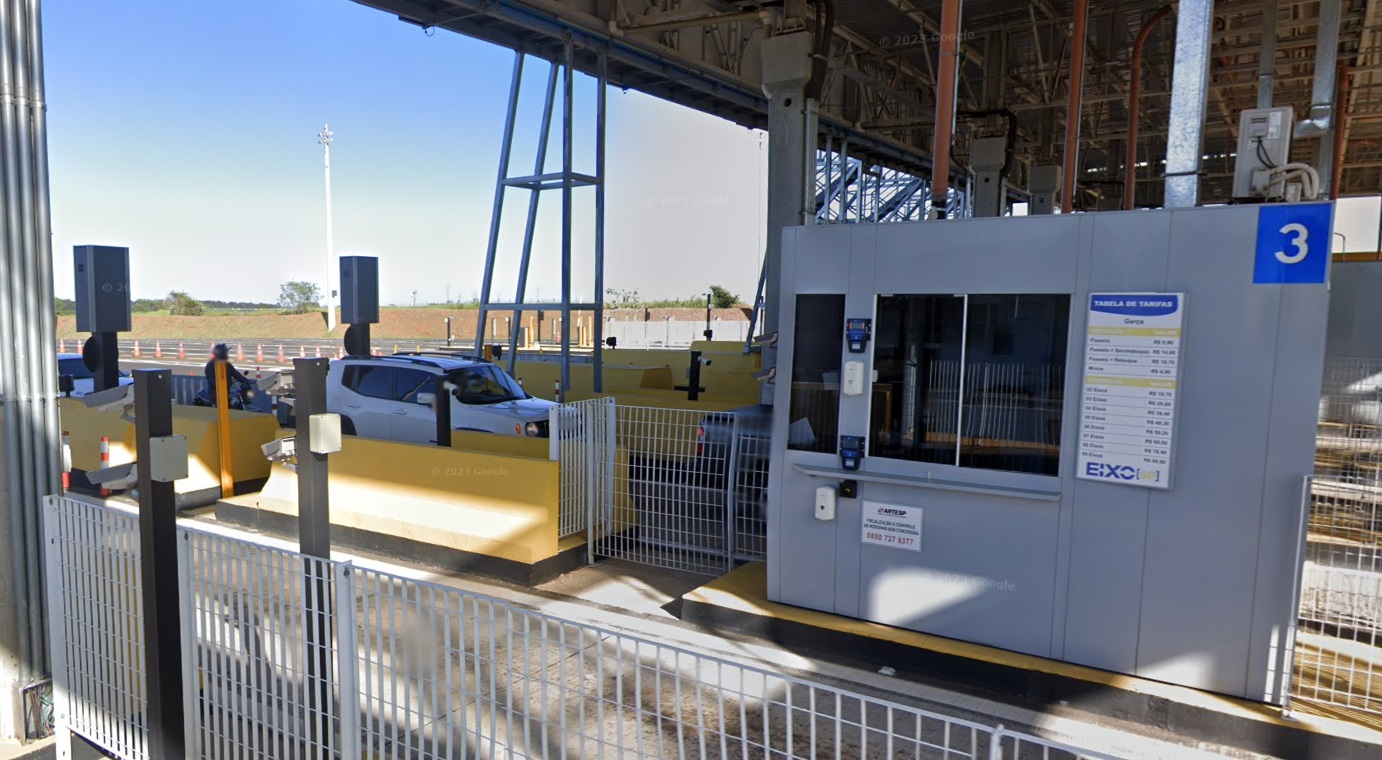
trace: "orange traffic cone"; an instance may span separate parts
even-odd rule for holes
[[[161,347],[161,341],[156,341],[155,358],[163,358],[163,353]]]
[[[305,344],[300,344],[299,358],[306,358],[306,352]]]
[[[133,354],[134,357],[141,357],[142,355],[140,344],[138,340],[134,341]]]
[[[178,348],[178,359],[185,359],[187,358],[185,349],[183,341],[179,341]]]
[[[256,355],[256,362],[262,364],[264,361],[264,355],[262,342],[257,344]]]
[[[278,363],[282,364],[286,363],[285,349],[283,344],[281,342],[278,347]]]
[[[396,343],[393,347],[393,351],[395,354],[399,352],[399,350],[397,345]]]
[[[242,343],[237,343],[236,357],[236,361],[244,362],[245,356]]]

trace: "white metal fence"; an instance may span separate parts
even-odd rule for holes
[[[609,519],[614,489],[615,467],[613,444],[615,436],[615,399],[600,398],[554,406],[549,413],[549,437],[552,460],[559,462],[559,538],[586,533],[593,523]]]
[[[580,623],[571,622],[465,591],[218,535],[186,523],[179,528],[188,755],[213,758],[784,758],[919,758],[987,760],[1112,758],[1054,742]],[[76,732],[122,760],[146,758],[137,514],[131,511],[51,496],[44,506],[58,732]],[[306,628],[320,621],[327,633],[320,651],[308,651]]]
[[[704,340],[703,333],[707,324],[702,320],[697,321],[657,319],[653,320],[607,320],[604,335],[615,338],[619,347],[646,347],[685,348],[691,346],[693,342]],[[732,341],[742,343],[748,340],[750,323],[746,320],[724,320],[716,318],[709,323],[716,341]]]

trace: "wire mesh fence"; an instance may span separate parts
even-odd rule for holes
[[[1109,757],[996,727],[529,610],[495,598],[215,534],[185,523],[179,531],[189,755],[216,758],[741,758],[932,758],[939,760],[1005,760]],[[54,672],[60,730],[78,733],[121,760],[148,757],[144,708],[137,516],[73,499],[49,498],[45,510],[53,602]]]
[[[612,488],[603,494],[610,504],[608,519],[593,527],[591,539],[595,554],[697,573],[720,574],[732,566],[733,507],[736,460],[735,414],[727,412],[618,406],[616,410],[616,444],[625,459],[623,488]]]
[[[1309,511],[1305,553],[1300,579],[1300,605],[1294,657],[1293,697],[1300,700],[1382,714],[1382,489],[1381,484],[1341,478],[1317,477],[1309,480]]]
[[[1315,474],[1307,483],[1307,528],[1300,577],[1300,608],[1295,643],[1292,697],[1300,703],[1340,707],[1382,715],[1382,359],[1332,359],[1326,362],[1320,403]]]

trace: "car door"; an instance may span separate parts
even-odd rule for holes
[[[343,377],[343,385],[347,391],[343,395],[341,413],[352,421],[357,434],[364,437],[384,439],[391,438],[391,425],[394,377],[395,368],[381,365],[361,364],[346,368],[346,373]]]
[[[399,368],[394,372],[394,399],[391,410],[391,440],[419,444],[434,444],[436,440],[436,416],[431,405],[419,403],[419,396],[425,394],[435,394],[436,375],[423,369]]]

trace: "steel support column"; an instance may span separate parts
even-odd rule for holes
[[[1165,207],[1194,207],[1198,203],[1199,175],[1209,78],[1209,53],[1213,19],[1213,0],[1182,0],[1178,12],[1169,124],[1167,138]]]
[[[511,84],[500,152],[487,248],[485,269],[483,273],[474,349],[477,355],[481,353],[484,337],[484,329],[489,313],[488,305],[492,299],[493,274],[497,255],[498,240],[511,153],[514,127],[516,120],[525,55],[515,52]],[[511,339],[509,348],[511,355],[514,347]],[[538,166],[534,173],[541,173],[542,167]],[[521,294],[516,300],[522,302]],[[448,329],[448,343],[451,334]]]
[[[1075,4],[1071,40],[1071,50],[1063,161],[1063,186],[1061,202],[1063,214],[1072,212],[1079,171],[1079,147],[1088,7],[1088,0],[1076,0]]]
[[[573,98],[574,94],[573,43],[568,35],[563,42],[563,51],[562,176],[561,283],[561,324],[560,328],[561,384],[563,400],[570,389],[571,277],[573,195],[572,190],[574,119]]]
[[[317,746],[328,750],[333,744],[333,727],[330,720],[334,678],[332,659],[331,571],[329,565],[312,558],[329,559],[331,547],[327,455],[312,453],[311,422],[312,415],[327,413],[326,382],[329,360],[324,358],[294,359],[295,411],[297,422],[295,446],[298,489],[299,535],[300,550],[303,555],[304,583],[306,665],[304,677],[307,707],[307,738]]]
[[[180,760],[186,756],[181,620],[180,613],[181,596],[178,559],[175,482],[152,479],[152,439],[173,435],[171,371],[166,369],[133,371],[136,415],[136,453],[138,465],[140,574],[143,615],[145,689],[147,702],[148,755],[151,760]]]
[[[603,390],[603,347],[605,289],[604,282],[604,243],[606,109],[607,95],[607,49],[601,49],[598,53],[597,73],[595,171],[597,182],[595,186],[594,273],[594,294],[595,308],[593,314],[593,391],[600,394]]]
[[[942,7],[936,87],[935,125],[932,156],[933,160],[931,197],[933,212],[943,219],[948,208],[950,153],[955,123],[960,47],[959,35],[961,27],[961,0],[945,0]]]
[[[805,31],[772,37],[764,42],[763,78],[765,94],[769,100],[768,200],[766,242],[762,277],[764,284],[763,334],[771,334],[778,331],[783,228],[804,224],[803,185],[808,182],[814,186],[814,161],[808,166],[805,160],[808,138],[813,145],[816,137],[814,125],[808,123],[805,90],[811,71],[811,35]],[[765,347],[762,356],[763,371],[776,367],[776,348]],[[773,399],[773,381],[763,383],[760,398],[762,403],[771,404]]]
[[[1262,18],[1260,32],[1260,43],[1257,100],[1257,107],[1261,109],[1272,108],[1274,101],[1275,67],[1277,27],[1279,14],[1279,0],[1264,0],[1262,8]]]

